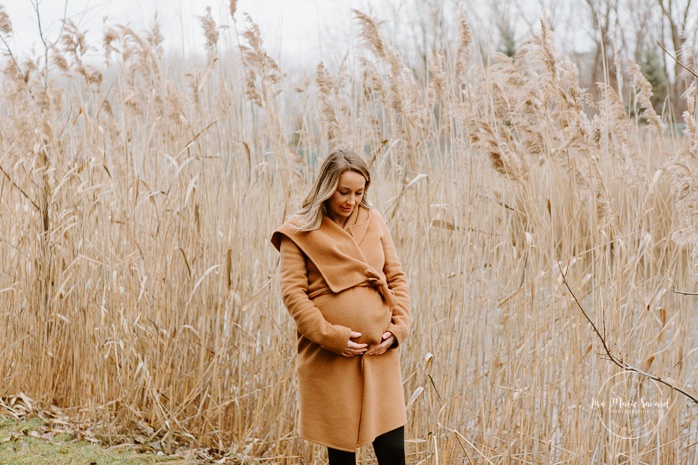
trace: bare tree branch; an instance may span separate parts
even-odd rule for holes
[[[46,89],[48,86],[48,59],[49,47],[45,37],[43,27],[42,27],[40,11],[39,10],[40,0],[32,0],[31,4],[36,14],[38,30],[40,39],[44,46],[44,64],[46,71],[44,78],[44,88]]]
[[[580,310],[590,325],[600,341],[604,350],[606,356],[617,366],[627,371],[631,371],[658,382],[683,395],[698,405],[698,398],[685,390],[675,385],[671,382],[656,375],[646,372],[626,363],[623,359],[613,353],[608,346],[605,338],[599,331],[595,324],[581,304],[570,287],[566,278],[566,274],[562,269],[559,262],[557,264],[561,275],[563,283],[573,298],[576,305]]]
[[[691,5],[692,0],[688,0],[688,1],[685,8],[683,13],[682,22],[681,26],[683,31],[685,32],[688,21],[689,12]]]
[[[675,289],[672,284],[672,288],[671,291],[676,294],[684,295],[689,296],[698,296],[698,292],[691,292],[679,290]]]
[[[670,56],[677,64],[688,72],[695,77],[698,78],[697,74],[682,63],[673,55],[669,52],[661,42],[657,41],[656,42],[668,56]]]

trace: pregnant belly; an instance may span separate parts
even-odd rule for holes
[[[314,299],[315,305],[319,308],[326,320],[332,324],[342,325],[363,334],[356,342],[366,343],[371,347],[380,343],[382,335],[387,328],[391,320],[391,312],[378,292],[373,287],[354,287],[337,294],[325,294]]]

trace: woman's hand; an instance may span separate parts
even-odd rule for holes
[[[360,344],[351,340],[353,339],[361,337],[361,333],[352,331],[350,335],[350,338],[346,346],[342,352],[341,355],[345,357],[350,358],[355,356],[364,354],[367,350],[367,344],[364,343]]]
[[[385,331],[382,336],[382,342],[377,346],[370,352],[365,355],[381,355],[385,353],[393,344],[396,340],[394,335],[391,332]]]

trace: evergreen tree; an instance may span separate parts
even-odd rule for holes
[[[662,108],[667,97],[668,87],[668,83],[666,73],[664,69],[659,55],[655,47],[647,46],[644,51],[642,61],[640,65],[641,72],[652,86],[653,95],[651,100],[657,114],[661,114]]]

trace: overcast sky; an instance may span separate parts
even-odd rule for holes
[[[104,21],[111,25],[126,24],[139,31],[148,27],[157,13],[162,32],[165,37],[164,48],[170,52],[203,52],[205,43],[198,18],[206,12],[206,7],[211,5],[213,17],[220,26],[228,27],[227,31],[232,32],[232,19],[229,15],[229,0],[68,0],[66,9],[66,0],[40,0],[39,7],[43,27],[49,40],[55,40],[64,14],[78,25],[80,30],[88,32],[88,41],[93,44],[100,44],[104,28]],[[246,28],[244,12],[249,14],[260,27],[266,48],[277,58],[283,55],[285,63],[300,65],[316,63],[321,55],[331,54],[334,50],[327,44],[351,30],[351,8],[365,9],[368,5],[368,0],[329,1],[325,0],[239,0],[237,10],[238,32]],[[20,54],[29,54],[33,48],[40,51],[43,47],[39,39],[36,15],[31,0],[0,0],[10,16],[14,33],[10,46]],[[230,41],[235,35],[221,30],[221,41]]]
[[[328,62],[339,61],[343,53],[356,46],[356,26],[353,22],[352,8],[367,12],[385,9],[390,0],[239,0],[236,15],[238,32],[246,27],[244,13],[249,14],[260,27],[265,47],[272,56],[281,62],[282,66],[304,67],[313,66],[320,60]],[[167,52],[187,54],[204,51],[204,41],[198,18],[205,13],[207,6],[211,6],[214,19],[221,28],[221,45],[234,40],[233,25],[229,12],[229,0],[66,0],[39,0],[42,26],[49,41],[56,39],[64,14],[78,25],[81,31],[88,31],[88,42],[100,47],[105,21],[110,25],[127,24],[138,31],[146,29],[157,14],[165,40],[164,47]],[[11,46],[18,55],[26,55],[43,48],[38,36],[36,14],[32,5],[33,0],[0,0],[10,16],[14,31]],[[489,0],[466,0],[470,23],[477,25],[483,22]],[[520,12],[536,15],[532,8],[532,12]],[[532,5],[539,4],[531,0]]]

